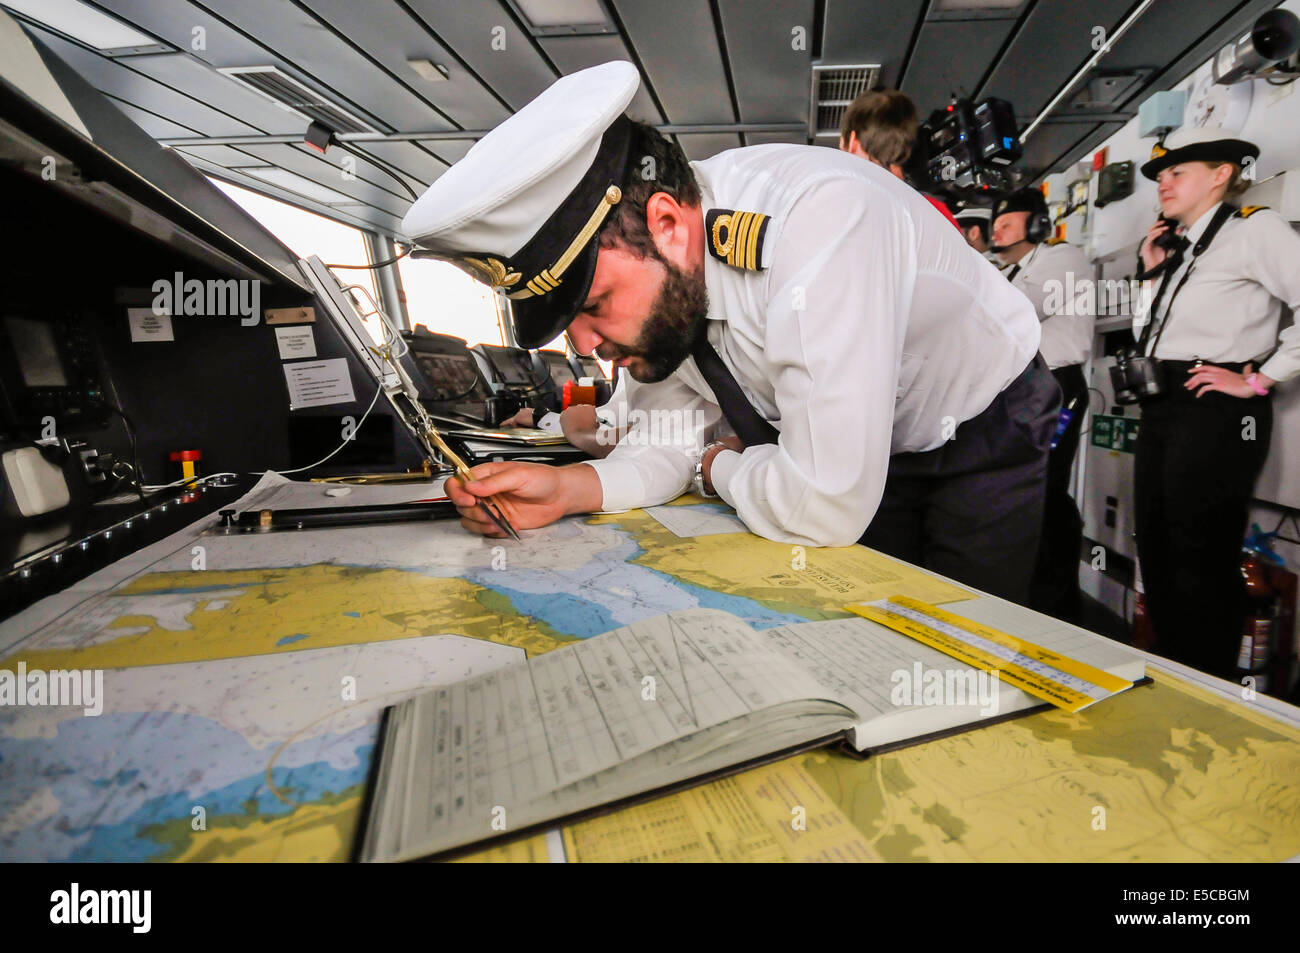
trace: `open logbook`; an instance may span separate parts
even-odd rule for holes
[[[728,612],[688,609],[641,621],[510,667],[435,689],[388,709],[383,722],[355,856],[364,861],[413,860],[520,833],[631,799],[654,795],[808,748],[841,741],[858,750],[890,746],[1037,707],[1041,700],[985,672],[968,670],[954,658],[862,617],[811,622],[758,631]],[[1132,683],[1144,676],[1144,661],[1117,644],[1066,625],[1035,636],[1036,643]]]

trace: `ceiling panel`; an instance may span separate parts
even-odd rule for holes
[[[353,180],[344,180],[339,158],[335,158],[337,150],[331,150],[330,157],[321,157],[305,147],[283,144],[239,146],[239,151],[248,153],[250,158],[243,165],[253,166],[263,162],[291,171],[329,189],[348,195],[400,218],[410,206],[411,200],[391,178],[364,166],[362,160],[358,160],[356,176]]]
[[[132,121],[153,138],[158,139],[191,137],[197,135],[196,131],[122,101],[110,98],[114,104],[118,108]]]
[[[443,139],[421,141],[422,147],[449,165],[454,163],[464,157],[477,141],[472,139],[455,140]]]
[[[613,60],[632,60],[630,55],[620,36],[611,35],[551,37],[541,39],[540,43],[556,65],[565,75]],[[662,124],[664,119],[645,88],[645,79],[643,75],[642,84],[627,111],[632,118],[655,124]]]
[[[987,83],[977,94],[980,99],[991,96],[1005,99],[1012,103],[1018,117],[1025,119],[1034,117],[1095,52],[1092,46],[1095,26],[1110,32],[1120,25],[1133,5],[1132,0],[1088,0],[1087,4],[1072,0],[1038,0]]]
[[[386,85],[415,95],[438,110],[460,128],[481,129],[491,128],[507,119],[512,112],[425,29],[423,21],[412,17],[390,0],[369,0],[361,4],[353,0],[297,0],[301,4],[391,74]],[[445,81],[424,80],[408,65],[407,59],[423,58],[446,67],[449,74]]]
[[[840,64],[878,63],[882,65],[881,83],[891,86],[896,85],[918,21],[926,6],[926,0],[828,0],[824,20],[822,46],[822,62]]]
[[[685,124],[735,121],[722,64],[717,35],[707,0],[661,0],[652,4],[639,0],[615,0],[614,5],[627,31],[628,37],[671,123]],[[683,63],[690,63],[690,69],[683,69]]]
[[[349,143],[353,147],[373,155],[404,173],[425,187],[448,169],[449,165],[414,142],[375,142],[368,141]]]
[[[519,26],[498,0],[475,0],[469,3],[449,3],[444,0],[406,0],[406,5],[488,85],[513,109],[517,110],[539,94],[558,77],[528,35]]]
[[[810,91],[809,77],[814,11],[813,0],[766,0],[759,9],[751,0],[720,0],[719,7],[741,122],[807,121]]]
[[[198,158],[212,164],[224,167],[246,165],[250,164],[250,158],[248,154],[228,146],[189,146],[175,151],[187,158]]]
[[[495,126],[562,75],[613,59],[632,60],[645,79],[629,112],[656,124],[806,123],[810,62],[816,49],[794,50],[792,30],[803,26],[812,33],[820,16],[819,61],[829,65],[878,61],[885,84],[902,84],[925,116],[955,91],[1009,99],[1023,122],[1033,118],[1093,53],[1094,26],[1113,31],[1138,0],[1030,0],[1024,16],[980,14],[922,22],[936,0],[601,0],[624,35],[532,37],[506,0],[87,0],[177,48],[178,53],[112,60],[45,32],[34,31],[153,137],[167,139],[257,137],[266,133],[301,135],[303,123],[213,68],[273,64],[389,133],[477,131]],[[350,222],[394,232],[410,198],[382,165],[394,167],[417,192],[466,154],[476,140],[355,141],[357,180],[341,178],[342,149],[323,157],[295,144],[230,142],[182,152],[209,171],[249,161],[272,162],[374,205],[331,209],[297,197],[289,200]],[[1112,112],[1131,110],[1154,89],[1176,82],[1272,3],[1268,0],[1165,0],[1154,5],[1101,63],[1101,72],[1153,67],[1155,81],[1137,85]],[[1036,174],[1087,152],[1119,123],[1083,115],[1077,123],[1044,122],[1029,139],[1023,167]],[[804,142],[802,131],[770,133],[689,133],[676,136],[690,157],[697,160],[745,143]],[[426,82],[406,64],[417,56],[448,67],[448,82]],[[284,190],[248,179],[249,187],[284,197]]]
[[[1122,129],[1126,123],[1116,121],[1098,124],[1086,135],[1037,171],[1038,177],[1053,172],[1062,171],[1069,165],[1089,155],[1097,149],[1103,141]]]
[[[156,0],[92,0],[96,5],[117,14],[122,18],[193,56],[216,67],[252,65],[270,56],[266,49],[197,5],[186,0],[171,0],[161,3]]]
[[[1024,156],[1019,166],[1036,178],[1038,174],[1049,168],[1065,153],[1098,128],[1096,123],[1045,123],[1040,126],[1025,144]]]
[[[264,131],[208,106],[205,102],[184,95],[123,65],[38,28],[29,27],[33,34],[95,87],[117,99],[137,105],[149,112],[196,130],[207,136],[228,136],[255,135]]]
[[[394,82],[390,76],[312,16],[287,0],[205,0],[205,6],[238,29],[257,38],[297,68],[298,72],[314,80],[314,85],[341,98],[342,104],[351,111],[367,113],[394,130],[426,131],[456,128],[450,121],[404,86]],[[238,65],[263,65],[271,60],[267,57],[258,62]],[[392,0],[378,0],[388,5]]]
[[[306,130],[307,120],[278,106],[265,97],[190,57],[178,54],[165,54],[131,57],[123,61],[123,65],[225,113],[271,134],[299,134]]]
[[[696,134],[680,134],[675,137],[690,160],[703,160],[726,150],[741,147],[739,135],[711,134],[694,133]]]
[[[1015,25],[1015,20],[978,19],[961,21],[930,21],[923,26],[901,88],[914,99],[922,119],[947,104],[952,93],[969,96]]]
[[[361,229],[375,230],[383,234],[400,235],[400,218],[379,210],[360,204],[329,206],[318,203],[268,183],[212,163],[196,155],[191,162],[198,170],[217,179],[233,183],[241,187],[270,197]]]

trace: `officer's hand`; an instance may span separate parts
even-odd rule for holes
[[[1206,365],[1189,369],[1189,377],[1184,387],[1190,390],[1195,390],[1198,398],[1210,391],[1216,391],[1240,398],[1248,398],[1257,396],[1256,392],[1245,379],[1252,373],[1252,365],[1248,363],[1240,374],[1223,368]],[[1260,383],[1267,387],[1268,381]]]
[[[525,407],[499,425],[503,428],[515,427],[530,428],[534,427],[534,421],[535,417],[533,408],[529,407]]]
[[[567,514],[562,499],[562,470],[546,465],[518,462],[491,462],[472,468],[473,482],[463,483],[459,477],[447,478],[445,491],[460,512],[462,525],[469,531],[499,538],[505,536],[478,504],[481,498],[492,496],[514,528],[518,530],[545,526]]]
[[[1153,240],[1168,231],[1170,227],[1166,221],[1158,219],[1156,223],[1148,232],[1141,246],[1140,253],[1145,269],[1149,270],[1164,262],[1168,255],[1165,249],[1153,245]]]
[[[599,423],[595,406],[588,404],[575,404],[562,411],[560,415],[560,424],[562,431],[569,440],[574,443],[574,436],[580,437],[594,435],[599,427]]]

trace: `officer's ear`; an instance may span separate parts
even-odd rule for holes
[[[672,195],[662,191],[653,193],[646,203],[646,219],[648,232],[662,256],[680,267],[686,267],[690,233],[687,207],[680,204]],[[693,213],[700,214],[697,207]]]

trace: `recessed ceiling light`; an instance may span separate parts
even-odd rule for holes
[[[408,59],[407,63],[422,79],[432,82],[442,82],[447,80],[448,72],[446,67],[426,59]]]
[[[936,0],[935,9],[941,11],[967,11],[990,10],[1004,10],[1017,8],[1023,4],[1026,0]]]
[[[230,170],[259,179],[299,195],[327,205],[346,204],[353,204],[357,202],[355,198],[321,185],[312,180],[287,170],[276,167],[238,167]]]
[[[111,56],[171,50],[167,45],[119,20],[77,0],[0,0],[0,4],[28,19]]]
[[[535,35],[551,35],[605,33],[614,32],[614,28],[599,0],[510,0],[528,24]]]

